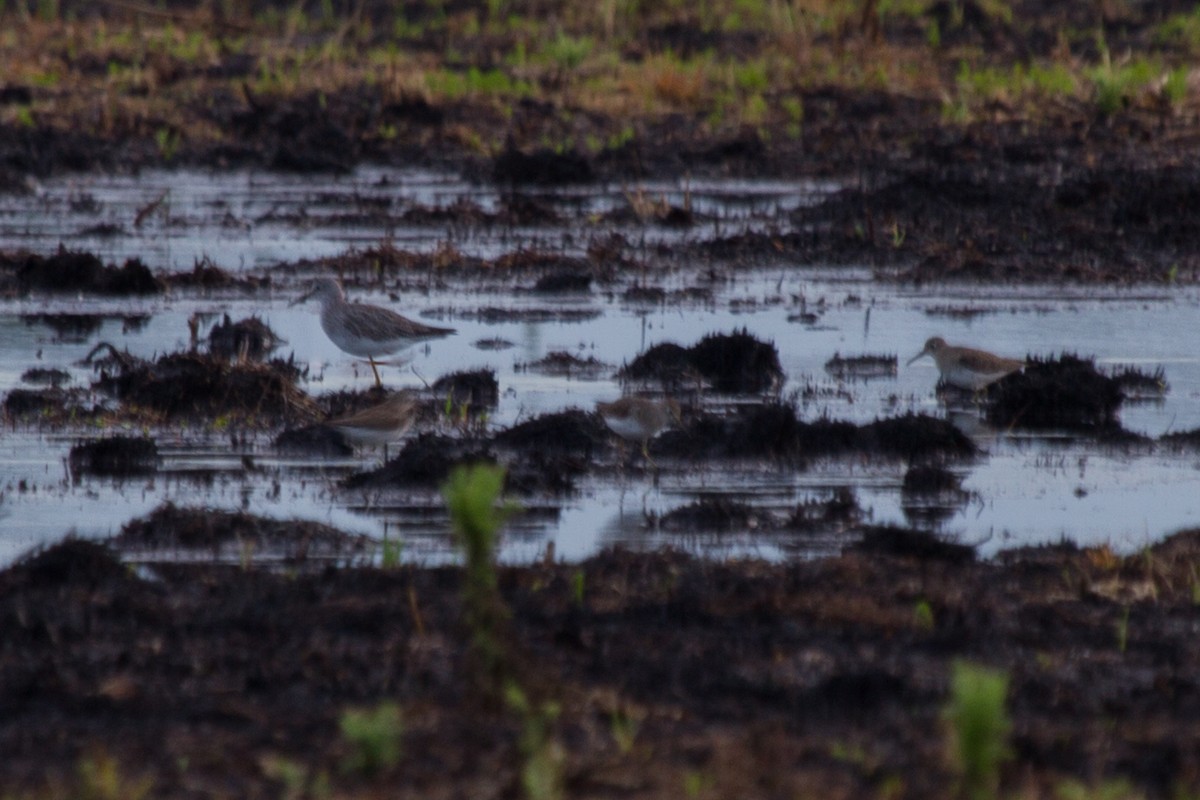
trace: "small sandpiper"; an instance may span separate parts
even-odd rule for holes
[[[355,356],[367,358],[372,368],[377,387],[383,388],[374,358],[393,353],[424,340],[446,336],[455,333],[455,329],[432,326],[411,320],[380,306],[347,301],[340,283],[333,277],[316,278],[306,293],[291,304],[295,305],[314,297],[321,303],[320,325],[331,341],[343,351]]]
[[[596,408],[608,428],[623,439],[641,442],[643,455],[649,463],[653,463],[648,452],[648,441],[672,423],[679,424],[681,420],[681,411],[678,402],[671,398],[659,400],[633,396],[626,396],[611,402],[597,402]]]
[[[390,396],[380,404],[327,421],[325,425],[336,430],[352,442],[360,444],[382,445],[385,463],[387,459],[387,445],[401,438],[412,426],[417,416],[418,404],[408,393],[400,392]]]
[[[985,351],[959,346],[949,345],[942,337],[932,337],[926,342],[922,351],[908,361],[909,365],[926,355],[933,357],[942,379],[946,384],[977,393],[994,382],[1026,366],[1025,361],[1002,357]]]

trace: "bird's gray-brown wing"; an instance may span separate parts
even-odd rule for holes
[[[1013,372],[1025,366],[1023,361],[999,356],[986,351],[968,348],[962,348],[960,355],[960,362],[963,367],[979,373],[990,374],[1001,372]]]
[[[448,335],[454,333],[454,329],[428,325],[409,319],[383,307],[358,303],[348,303],[339,311],[339,322],[346,332],[361,339],[384,341],[403,338],[419,339]]]
[[[394,422],[415,416],[418,405],[416,401],[410,397],[402,395],[393,397],[380,404],[330,420],[326,424],[335,427],[355,427],[382,428],[393,426]]]

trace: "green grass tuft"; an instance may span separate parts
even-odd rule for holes
[[[951,730],[953,758],[962,782],[962,794],[972,800],[984,800],[997,796],[1000,766],[1010,755],[1008,740],[1011,724],[1006,709],[1008,677],[1005,672],[963,661],[956,661],[952,668],[950,701],[946,714]]]

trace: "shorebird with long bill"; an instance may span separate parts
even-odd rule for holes
[[[407,318],[380,306],[348,301],[338,280],[332,277],[322,277],[314,280],[307,292],[290,305],[296,305],[314,297],[321,304],[320,319],[322,328],[331,341],[342,351],[369,360],[378,389],[382,386],[375,359],[380,356],[389,355],[422,341],[446,336],[457,332],[453,329],[427,325]]]

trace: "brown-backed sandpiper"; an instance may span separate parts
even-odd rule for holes
[[[597,402],[596,408],[608,428],[623,439],[641,442],[643,455],[652,463],[648,451],[648,441],[673,423],[680,424],[681,412],[678,402],[671,398],[659,400],[633,396],[625,396],[610,402]]]
[[[401,438],[412,426],[417,416],[418,404],[412,397],[402,391],[390,396],[380,404],[329,420],[325,425],[336,430],[352,442],[360,444],[383,445],[385,462],[387,458],[387,445]]]
[[[946,384],[970,391],[977,392],[1007,375],[1024,368],[1025,361],[1003,357],[981,350],[947,344],[942,337],[932,337],[925,344],[923,350],[908,361],[909,365],[928,354],[934,359],[942,379]]]

